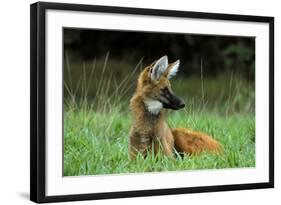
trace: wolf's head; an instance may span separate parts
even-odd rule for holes
[[[179,67],[180,61],[178,60],[168,65],[168,60],[167,56],[163,56],[144,69],[140,75],[138,81],[137,92],[141,95],[148,110],[153,114],[158,114],[162,108],[171,109],[177,110],[182,108],[185,106],[184,102],[173,93],[169,79],[173,76],[175,76],[177,72]]]

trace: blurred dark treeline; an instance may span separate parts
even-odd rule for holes
[[[104,58],[106,53],[110,52],[110,59],[117,61],[123,59],[129,64],[134,64],[143,58],[143,65],[149,64],[163,55],[168,55],[170,62],[180,58],[181,61],[181,73],[186,76],[193,75],[200,75],[201,67],[208,76],[216,75],[221,72],[233,72],[240,75],[248,80],[254,80],[255,72],[255,37],[222,36],[166,33],[121,31],[103,30],[96,30],[74,29],[68,28],[64,30],[64,54],[68,53],[72,54],[72,61],[90,61],[94,59]]]

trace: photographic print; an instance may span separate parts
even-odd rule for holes
[[[151,9],[74,4],[38,2],[31,5],[30,28],[30,63],[30,199],[38,203],[176,194],[266,188],[274,188],[274,18],[270,17]]]
[[[255,167],[255,37],[249,37],[187,34],[88,29],[74,28],[63,28],[64,50],[64,166],[64,176],[97,175],[148,172],[179,171],[185,170],[238,168]]]

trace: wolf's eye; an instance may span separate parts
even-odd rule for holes
[[[161,89],[162,93],[165,94],[169,93],[169,91],[168,87],[165,87]]]

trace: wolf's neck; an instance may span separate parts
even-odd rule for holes
[[[161,111],[163,108],[162,102],[161,104],[159,101],[155,100],[148,100],[144,101],[144,103],[145,107],[150,114],[154,115],[158,115]]]
[[[146,124],[146,126],[152,126],[164,122],[164,114],[162,110],[162,105],[159,105],[159,103],[155,101],[144,101],[141,96],[136,96],[132,98],[131,101],[130,105],[134,120],[135,123],[140,124]]]

